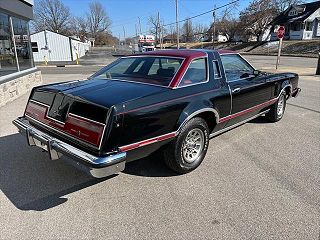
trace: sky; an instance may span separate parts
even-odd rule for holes
[[[175,0],[100,0],[107,12],[112,22],[111,30],[113,35],[119,37],[119,33],[122,40],[124,36],[123,26],[125,29],[126,37],[131,37],[135,35],[135,24],[138,24],[138,17],[140,17],[141,23],[141,29],[144,34],[150,29],[150,25],[148,25],[148,17],[152,15],[156,15],[158,11],[165,24],[175,22]],[[181,20],[194,15],[213,9],[214,5],[218,7],[227,4],[230,0],[179,0],[179,19]],[[69,7],[73,15],[78,16],[83,16],[88,9],[88,5],[93,0],[62,0],[63,3]],[[193,23],[201,23],[208,26],[212,19],[212,14],[209,14],[193,19]],[[234,9],[235,13],[245,8],[249,1],[250,0],[241,0],[238,8]]]
[[[141,20],[141,29],[144,34],[150,29],[150,25],[148,25],[148,17],[151,15],[156,15],[158,11],[165,24],[175,22],[175,0],[100,0],[107,12],[112,22],[111,30],[113,35],[122,38],[123,40],[124,36],[123,26],[125,30],[126,37],[131,37],[135,35],[135,24],[138,24],[138,16]],[[220,7],[232,1],[230,0],[179,0],[179,19],[181,20],[194,15],[213,9],[214,5]],[[73,15],[78,16],[83,16],[88,9],[88,5],[93,0],[62,0],[63,3],[69,7]],[[212,20],[212,14],[208,14],[191,20],[194,23],[201,23],[208,26]],[[248,0],[239,0],[239,3],[237,7],[233,9],[234,14],[236,15],[248,5],[250,1]],[[217,10],[217,15],[222,12]]]

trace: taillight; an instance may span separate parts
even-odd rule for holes
[[[94,145],[99,146],[99,144],[103,135],[105,125],[101,123],[75,115],[76,114],[69,113],[65,123],[64,130],[64,131],[73,136],[90,143]]]
[[[25,115],[30,118],[34,120],[42,123],[54,129],[67,134],[81,140],[96,146],[100,147],[101,140],[105,129],[105,124],[86,118],[77,115],[72,113],[69,113],[65,122],[60,122],[48,116],[48,113],[50,106],[32,100],[28,102],[25,112]]]
[[[36,119],[43,119],[45,117],[48,107],[48,106],[38,104],[29,101],[26,108],[25,113],[25,115],[29,116]]]

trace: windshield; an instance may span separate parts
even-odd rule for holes
[[[151,84],[163,86],[169,86],[172,79],[180,67],[183,59],[177,58],[160,57],[148,56],[140,56],[138,57],[129,57],[121,58],[112,64],[102,69],[92,76],[92,78],[99,79],[125,80],[130,81]]]

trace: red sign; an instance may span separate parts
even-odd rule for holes
[[[277,37],[280,39],[284,37],[285,33],[285,27],[284,26],[280,26],[278,29],[277,33]]]

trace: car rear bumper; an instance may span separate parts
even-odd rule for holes
[[[95,156],[77,148],[60,140],[53,137],[33,127],[25,117],[20,117],[13,121],[13,124],[18,128],[20,133],[26,136],[28,144],[31,146],[37,146],[43,149],[49,153],[49,159],[54,160],[58,159],[63,155],[67,156],[75,161],[77,166],[86,172],[90,175],[96,178],[100,178],[112,175],[119,172],[124,170],[125,166],[126,152],[120,152],[115,154],[111,154],[106,156]]]

